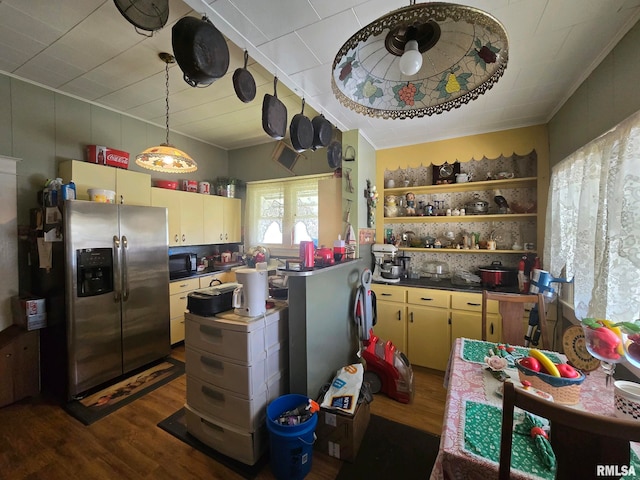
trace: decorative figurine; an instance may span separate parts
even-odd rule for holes
[[[408,192],[406,195],[406,212],[407,216],[412,216],[416,214],[415,205],[415,196],[412,192]]]

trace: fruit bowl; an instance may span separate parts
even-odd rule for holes
[[[586,378],[585,374],[577,369],[579,376],[575,378],[557,377],[541,372],[537,372],[526,367],[519,363],[524,359],[517,359],[515,363],[521,383],[528,381],[535,388],[552,395],[556,403],[571,405],[578,404],[580,397],[580,386]]]

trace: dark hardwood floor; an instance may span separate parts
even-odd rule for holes
[[[24,400],[0,409],[0,480],[32,479],[54,480],[135,479],[239,479],[237,474],[158,428],[157,423],[181,408],[185,402],[186,379],[182,376],[89,426],[85,426],[66,413],[63,409],[40,396]],[[408,405],[399,403],[381,394],[376,395],[371,407],[372,413],[439,435],[442,427],[446,391],[443,387],[443,373],[414,366],[415,394],[413,403]],[[314,450],[313,467],[307,479],[335,479],[342,462]],[[184,346],[173,349],[172,356],[184,361]],[[267,465],[260,474],[258,479],[274,479]]]

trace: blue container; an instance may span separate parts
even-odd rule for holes
[[[310,419],[298,425],[281,425],[275,421],[281,414],[298,406],[308,401],[308,396],[296,394],[288,394],[273,400],[267,407],[267,417],[266,422],[270,440],[270,464],[272,472],[277,480],[302,480],[311,470],[315,428],[318,421],[318,416],[315,412]]]

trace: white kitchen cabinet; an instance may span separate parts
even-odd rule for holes
[[[204,195],[192,192],[180,191],[151,187],[151,202],[152,206],[164,207],[168,209],[168,241],[169,247],[184,245],[199,245],[204,244],[204,229],[203,225],[204,213],[204,203],[203,199]]]
[[[204,244],[236,243],[241,241],[241,199],[211,195],[209,196],[204,196],[204,201],[203,212],[204,218],[203,222],[204,226]]]
[[[116,191],[116,203],[147,206],[151,205],[151,178],[148,174],[76,160],[66,160],[60,163],[57,174],[63,179],[64,183],[74,182],[76,186],[76,197],[80,200],[90,200],[87,189],[94,188]]]
[[[170,330],[171,346],[185,339],[185,313],[187,312],[188,294],[192,291],[196,290],[200,288],[200,280],[197,278],[189,278],[170,282]]]

